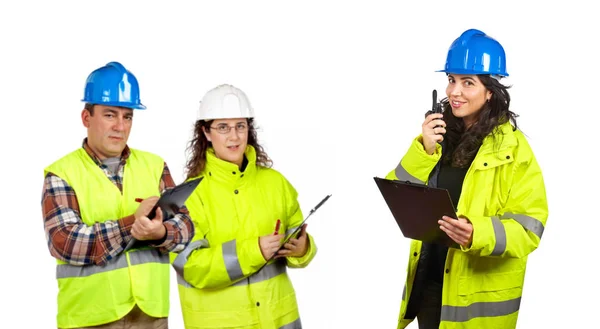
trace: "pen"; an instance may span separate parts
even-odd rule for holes
[[[278,219],[276,225],[274,235],[277,235],[279,231],[281,222],[280,219]]]

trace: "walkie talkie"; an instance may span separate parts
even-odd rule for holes
[[[426,116],[427,116],[433,113],[443,113],[443,106],[441,102],[438,102],[437,95],[437,91],[434,89],[432,93],[432,108],[431,110],[427,112]],[[442,127],[438,125],[434,128]]]
[[[434,89],[432,93],[432,108],[431,113],[442,113],[442,105],[437,99],[437,91]]]

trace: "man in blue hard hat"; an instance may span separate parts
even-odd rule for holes
[[[135,76],[118,62],[111,62],[91,72],[87,79],[83,99],[85,105],[80,117],[88,134],[80,147],[46,167],[42,201],[44,225],[50,253],[57,260],[58,302],[57,324],[59,328],[83,328],[99,326],[103,328],[121,328],[125,322],[132,328],[168,328],[170,272],[169,253],[182,251],[194,235],[194,228],[186,208],[182,207],[173,218],[162,218],[163,212],[158,210],[153,218],[147,218],[162,191],[175,186],[166,162],[157,155],[128,147],[127,143],[135,111],[147,108],[141,103],[138,82]],[[139,241],[138,247],[126,248],[133,238]]]

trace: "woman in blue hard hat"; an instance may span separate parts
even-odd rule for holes
[[[207,92],[202,100],[192,139],[189,145],[191,156],[187,163],[188,179],[205,177],[186,203],[196,229],[196,234],[192,242],[172,263],[178,274],[178,286],[185,328],[298,329],[302,327],[294,289],[287,271],[288,267],[306,267],[318,251],[314,240],[303,225],[297,238],[293,238],[279,251],[280,241],[287,233],[299,227],[303,220],[295,189],[282,174],[271,168],[271,161],[258,142],[254,121],[254,111],[245,93],[232,85],[220,85]],[[266,263],[276,254],[275,259]]]
[[[443,113],[428,113],[422,125],[422,132],[411,144],[397,167],[388,174],[386,178],[421,183],[447,189],[456,208],[457,218],[444,217],[439,219],[440,227],[459,247],[452,247],[412,240],[407,277],[401,303],[398,328],[404,328],[416,318],[420,329],[441,328],[515,328],[519,312],[528,255],[538,247],[547,220],[548,210],[543,176],[534,154],[522,132],[517,129],[516,114],[511,111],[508,87],[501,83],[502,78],[508,76],[504,49],[498,41],[478,30],[471,29],[462,33],[450,46],[444,70],[448,80],[446,96],[442,101]]]

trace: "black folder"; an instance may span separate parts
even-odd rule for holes
[[[391,180],[375,177],[373,177],[382,195],[398,225],[402,233],[405,237],[430,243],[442,244],[451,247],[458,247],[458,244],[448,237],[446,233],[439,228],[438,222],[444,215],[457,219],[455,208],[450,197],[449,192],[445,189],[432,187],[422,184],[407,181]]]
[[[185,203],[185,202],[195,189],[204,177],[200,177],[200,178],[187,181],[163,192],[158,201],[151,211],[148,216],[150,219],[155,217],[157,208],[160,207],[163,212],[163,221],[173,217]]]
[[[305,218],[302,223],[296,227],[294,231],[287,235],[283,241],[280,245],[279,249],[256,271],[253,275],[259,272],[271,261],[275,258],[279,250],[283,249],[285,244],[288,243],[291,238],[296,238],[298,233],[300,232],[302,227],[307,221],[313,213],[321,207],[331,196],[331,193],[323,199],[312,209],[311,209],[309,213]]]
[[[163,221],[170,219],[176,215],[181,207],[183,207],[186,201],[204,177],[200,177],[200,178],[187,181],[170,189],[165,190],[147,217],[151,219],[155,217],[157,208],[160,207],[163,214]],[[138,241],[134,238],[132,238],[124,250],[140,247],[148,244],[148,241]]]

